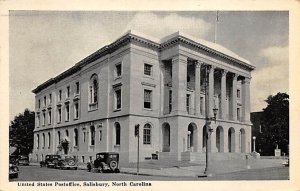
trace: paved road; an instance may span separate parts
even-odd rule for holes
[[[193,177],[173,177],[151,176],[145,176],[119,173],[115,174],[111,173],[91,173],[84,170],[63,170],[55,169],[41,168],[38,166],[19,166],[19,178],[10,180],[13,181],[140,181],[144,180],[155,181],[176,181],[180,180],[189,181],[198,181],[221,180],[289,180],[289,167],[273,167],[261,169],[252,169],[243,171],[213,175],[212,177],[201,178]]]
[[[119,181],[128,181],[151,180],[160,180],[164,181],[173,180],[197,180],[197,177],[172,177],[150,176],[140,176],[130,174],[116,173],[92,173],[85,170],[63,170],[48,168],[41,168],[38,166],[20,166],[19,176],[17,179],[13,179],[10,181],[114,181],[112,180]]]

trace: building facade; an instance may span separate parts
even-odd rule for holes
[[[251,71],[255,68],[248,61],[219,45],[191,37],[187,35],[177,32],[159,40],[137,32],[129,31],[114,42],[102,48],[82,60],[66,71],[40,85],[34,90],[36,103],[36,126],[34,132],[34,144],[33,159],[38,161],[43,160],[46,154],[64,153],[76,156],[80,162],[87,162],[94,159],[96,153],[104,151],[114,151],[120,153],[120,164],[124,165],[137,160],[137,141],[134,130],[136,124],[140,124],[140,160],[147,160],[153,153],[158,154],[160,160],[192,160],[194,156],[205,154],[205,123],[206,103],[208,110],[208,115],[213,117],[213,109],[218,108],[216,123],[212,123],[211,145],[210,152],[215,153],[251,153],[250,93],[250,87]],[[208,102],[204,103],[207,94]],[[204,71],[208,71],[207,79]]]

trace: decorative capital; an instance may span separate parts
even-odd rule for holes
[[[243,83],[250,83],[251,79],[251,78],[246,77],[243,79]]]
[[[221,73],[222,77],[226,77],[226,76],[228,72],[227,70],[221,70]]]
[[[172,58],[172,63],[176,62],[187,63],[187,57],[183,55],[179,54],[178,54],[173,57]]]
[[[236,81],[239,76],[238,74],[233,73],[232,76],[233,80],[235,80]]]
[[[197,60],[195,61],[195,65],[197,68],[201,68],[201,66],[205,64],[204,62]]]

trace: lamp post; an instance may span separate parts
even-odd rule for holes
[[[204,174],[207,176],[211,176],[210,171],[210,164],[209,153],[211,146],[210,136],[213,131],[213,130],[210,125],[211,125],[211,121],[214,120],[216,123],[216,117],[218,110],[217,108],[213,108],[213,117],[209,116],[209,106],[208,104],[209,100],[207,88],[209,85],[208,77],[209,73],[209,65],[204,65],[205,69],[205,84],[204,82],[205,90],[205,110],[206,118],[205,116],[206,124],[205,122],[206,134],[206,155],[206,164]]]
[[[255,143],[256,138],[257,137],[253,136],[253,152],[256,152]]]

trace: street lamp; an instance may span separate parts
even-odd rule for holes
[[[205,108],[206,119],[205,117],[206,122],[205,126],[206,130],[206,151],[206,164],[204,174],[207,176],[211,176],[209,167],[210,165],[209,155],[209,151],[211,146],[210,137],[213,131],[213,130],[210,125],[211,125],[211,121],[215,121],[216,124],[216,118],[218,110],[218,108],[214,107],[213,110],[213,117],[209,116],[209,114],[208,109],[209,111],[208,104],[209,100],[207,88],[209,85],[208,77],[209,73],[209,65],[204,65],[205,69],[205,84],[204,82],[205,90]]]
[[[256,152],[255,143],[256,138],[257,137],[253,136],[253,152]]]

